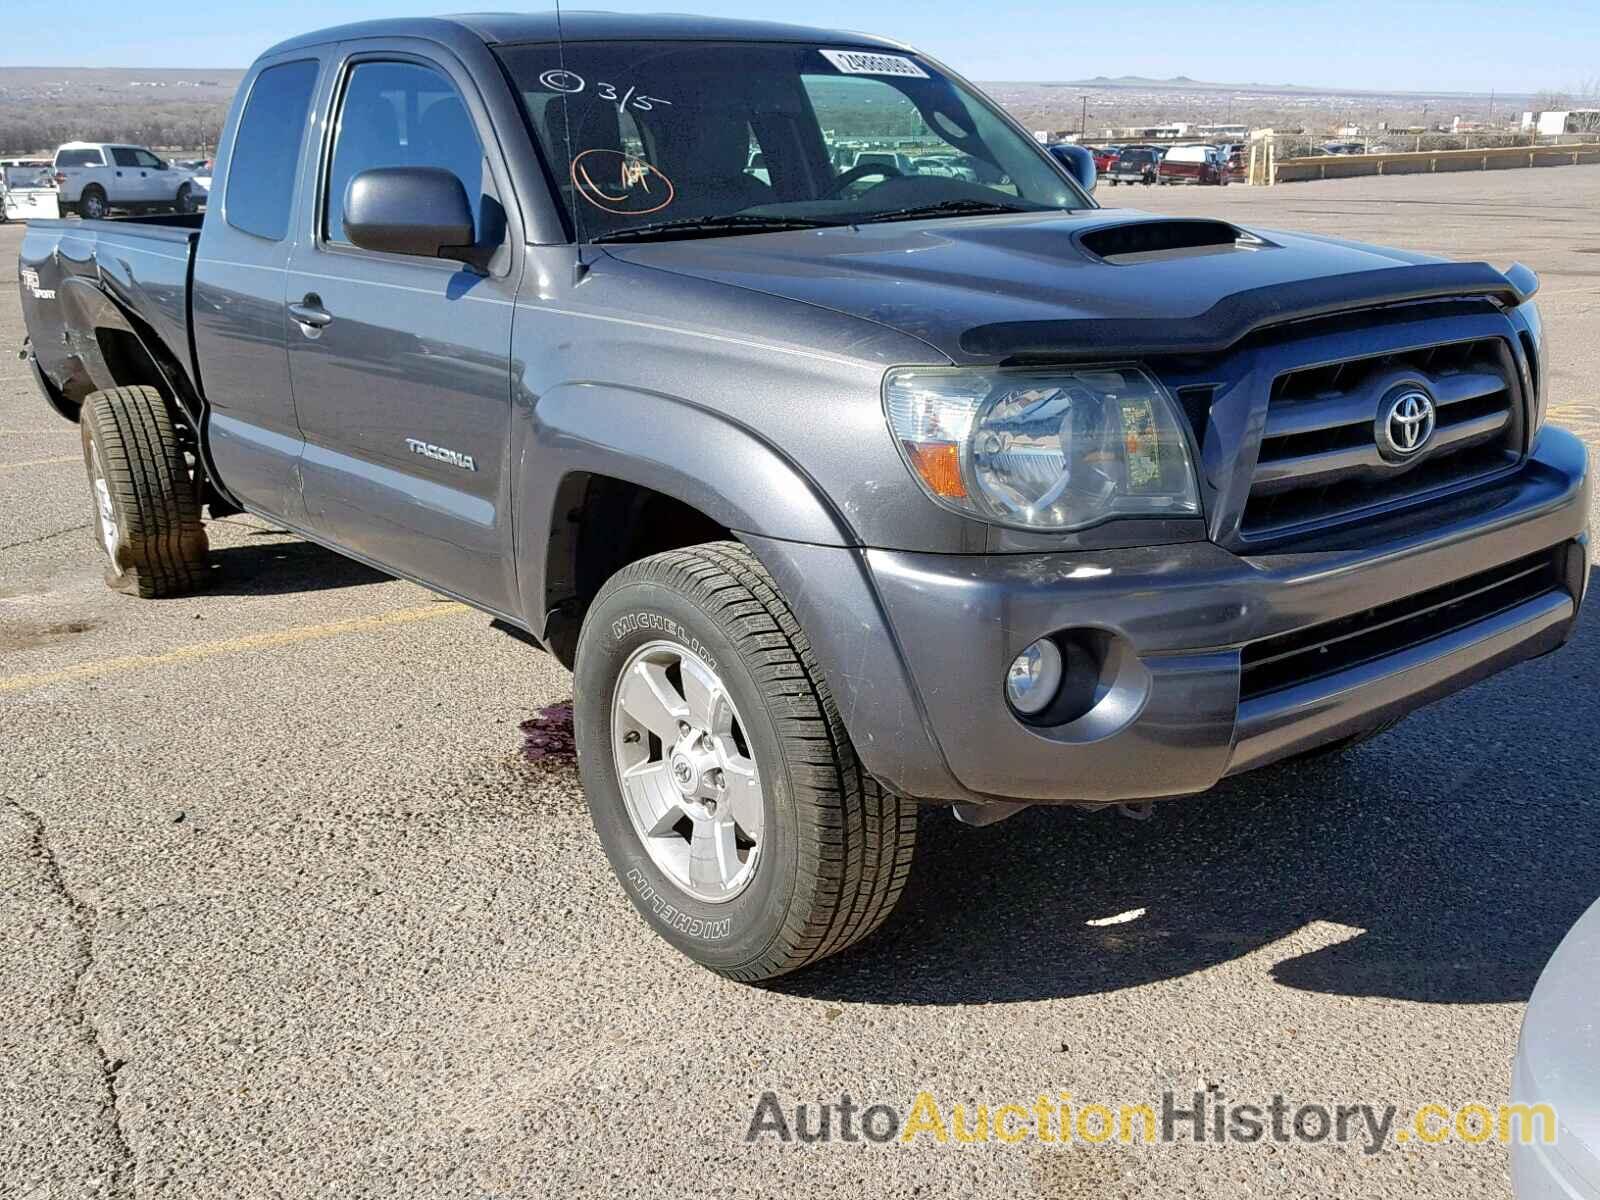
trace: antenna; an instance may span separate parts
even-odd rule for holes
[[[581,206],[574,182],[570,201],[577,245],[573,281],[575,285],[584,278],[588,270],[585,256]],[[558,102],[561,106],[569,174],[573,151],[568,92],[558,92]],[[568,78],[565,57],[565,43],[560,0],[553,0],[558,44],[558,60],[563,79]]]

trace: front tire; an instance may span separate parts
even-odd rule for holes
[[[161,394],[151,387],[125,387],[96,392],[85,399],[80,418],[83,451],[90,484],[91,526],[105,555],[105,581],[112,589],[145,598],[179,596],[199,589],[205,581],[208,544],[200,516],[199,496],[167,405]]]
[[[656,555],[626,567],[605,585],[586,616],[577,649],[574,716],[581,776],[597,832],[619,881],[649,926],[693,960],[736,981],[757,981],[781,975],[843,950],[877,929],[896,905],[909,874],[916,834],[916,806],[887,792],[861,767],[805,635],[768,574],[743,545],[719,542]]]

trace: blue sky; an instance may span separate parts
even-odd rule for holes
[[[588,0],[571,7],[702,12],[709,15],[752,16],[883,33],[914,43],[971,77],[983,80],[1059,80],[1104,74],[1187,75],[1200,79],[1391,90],[1533,91],[1572,88],[1600,74],[1600,0],[1548,0],[1526,5],[1484,0],[1344,0],[1337,4],[1115,0],[1043,3],[857,0],[811,0],[804,4],[766,0]],[[451,1],[335,0],[305,6],[276,0],[120,0],[3,0],[7,36],[0,44],[0,65],[243,67],[267,44],[313,27],[375,17],[451,11]]]

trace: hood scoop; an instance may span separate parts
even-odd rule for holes
[[[1082,248],[1106,262],[1115,265],[1167,260],[1263,248],[1273,244],[1226,222],[1207,219],[1175,219],[1134,221],[1098,227],[1079,234],[1077,240]]]

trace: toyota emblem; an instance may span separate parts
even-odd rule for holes
[[[1378,422],[1379,444],[1386,457],[1404,459],[1413,457],[1427,445],[1435,431],[1436,413],[1434,401],[1427,393],[1413,387],[1400,392],[1387,401],[1382,410]]]

